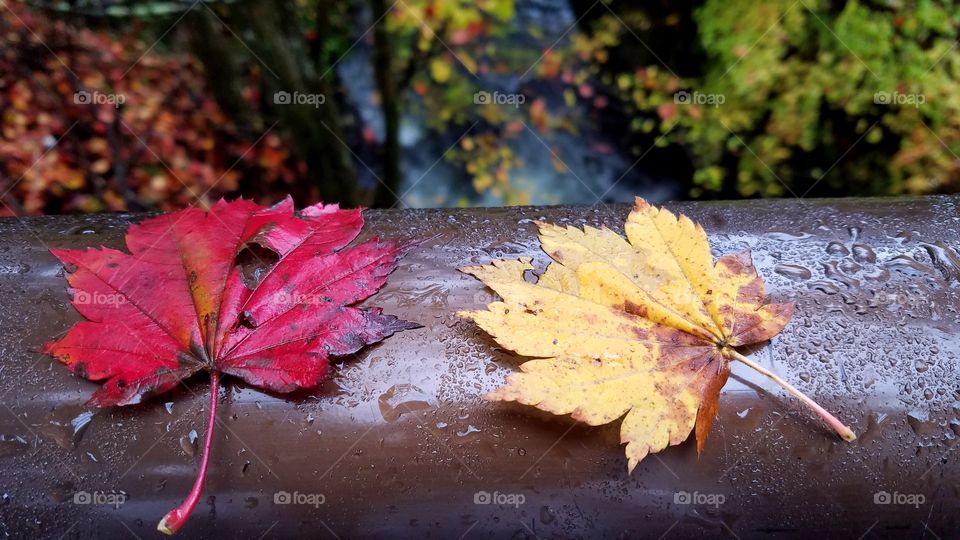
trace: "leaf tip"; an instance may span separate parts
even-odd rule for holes
[[[456,315],[458,318],[470,321],[475,321],[475,317],[476,311],[466,310],[456,311]]]
[[[485,394],[481,397],[486,401],[495,402],[501,402],[518,401],[518,397],[514,390],[509,383],[511,378],[517,374],[511,374],[507,379],[507,384]]]
[[[175,523],[178,516],[174,515],[177,511],[173,510],[164,516],[157,525],[157,530],[166,535],[174,535],[180,528],[178,524]]]
[[[458,267],[456,271],[476,277],[475,273],[484,267],[477,265]]]
[[[46,342],[40,347],[39,352],[56,357],[59,361],[60,359],[55,353],[56,346],[59,342],[59,340],[51,340]]]
[[[415,322],[398,319],[397,323],[394,327],[395,329],[403,331],[404,330],[415,330],[425,328],[425,325]]]
[[[57,258],[62,261],[63,261],[63,256],[67,254],[68,250],[60,248],[49,248],[49,252]]]
[[[705,437],[701,438],[698,434],[696,437],[696,446],[698,461],[705,447],[706,442]]]

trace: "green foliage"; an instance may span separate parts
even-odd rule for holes
[[[646,69],[619,76],[616,85],[623,99],[633,106],[637,119],[632,127],[640,133],[654,129],[668,142],[685,146],[695,165],[693,196],[773,196],[815,194],[891,194],[954,191],[958,188],[960,140],[960,103],[954,85],[960,71],[960,51],[955,47],[958,13],[942,0],[919,0],[914,3],[868,3],[853,1],[840,5],[816,0],[755,2],[747,0],[710,0],[693,13],[706,59],[702,77],[679,80],[661,69]],[[678,86],[690,94],[685,102],[674,97]]]
[[[382,21],[390,62],[373,70],[389,74],[391,92],[371,98],[383,111],[399,109],[451,143],[442,156],[463,169],[477,193],[490,194],[507,205],[530,202],[525,181],[525,157],[515,150],[518,138],[535,135],[550,154],[555,170],[576,182],[557,143],[559,133],[577,135],[585,125],[599,123],[626,150],[648,158],[641,165],[687,182],[691,197],[867,195],[960,191],[960,96],[954,91],[960,74],[960,48],[955,43],[960,15],[946,0],[831,1],[821,0],[710,0],[668,3],[570,0],[578,25],[553,35],[517,13],[514,0],[407,0],[393,5]],[[335,67],[352,51],[362,49],[354,22],[363,4],[309,0],[239,2],[211,2],[210,15],[193,21],[194,50],[207,80],[183,54],[157,54],[164,46],[179,52],[173,35],[138,61],[150,40],[136,41],[132,32],[80,32],[77,27],[35,19],[43,40],[78,34],[62,47],[78,82],[51,57],[24,76],[32,36],[8,14],[8,68],[0,78],[0,105],[6,105],[0,149],[2,178],[24,180],[10,196],[22,200],[24,213],[168,206],[189,196],[178,177],[201,193],[222,176],[224,189],[267,190],[305,178],[343,178],[339,201],[366,193],[351,189],[353,140],[377,147],[373,129],[355,121]],[[191,2],[111,2],[111,19],[164,22],[156,38],[169,29],[165,17],[132,17],[190,7]],[[312,110],[270,105],[277,89],[328,93],[326,106]],[[124,108],[80,107],[69,101],[80,86],[131,97]],[[50,12],[89,13],[99,2],[36,2]],[[279,127],[247,154],[243,143],[277,118]],[[81,126],[45,157],[44,146],[79,118]],[[523,103],[481,102],[477,96],[500,93]],[[147,153],[129,131],[140,133],[160,154]],[[138,67],[113,81],[116,65]],[[163,75],[184,81],[174,93]],[[249,163],[249,169],[233,172],[230,163]],[[440,194],[433,204],[458,203]],[[399,161],[382,156],[383,170]],[[120,143],[112,141],[110,129],[118,129]],[[235,47],[239,35],[249,47]],[[182,73],[167,66],[190,66]],[[599,144],[596,151],[616,151]]]
[[[690,12],[658,17],[631,3],[610,4],[618,13],[586,18],[578,31],[537,58],[527,58],[522,50],[496,50],[517,27],[509,15],[495,16],[490,3],[412,3],[430,27],[445,29],[441,36],[452,46],[433,58],[416,85],[427,124],[437,130],[478,120],[500,136],[469,135],[448,158],[464,163],[478,192],[490,191],[507,201],[522,202],[524,197],[511,182],[523,159],[503,151],[511,136],[531,127],[546,139],[555,130],[576,131],[580,116],[548,110],[540,97],[532,96],[524,108],[474,107],[470,97],[478,88],[475,72],[518,73],[532,65],[527,80],[562,80],[568,112],[579,103],[602,107],[595,90],[598,82],[619,101],[612,106],[625,109],[635,136],[630,149],[640,156],[654,147],[680,146],[692,162],[691,197],[842,195],[877,195],[955,191],[960,187],[960,101],[952,90],[960,72],[960,48],[954,47],[959,16],[942,0],[922,0],[912,4],[776,0],[768,2],[709,0]],[[697,43],[652,43],[653,57],[643,58],[622,53],[639,38],[649,40],[657,25],[674,26],[685,16],[696,27]],[[701,65],[665,65],[659,61],[668,46],[700,49]],[[420,29],[416,20],[396,19],[395,31]],[[608,63],[618,52],[626,61]],[[423,33],[422,47],[434,37]],[[699,74],[692,77],[678,77],[677,72]]]

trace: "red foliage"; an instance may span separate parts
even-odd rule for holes
[[[407,248],[375,238],[349,249],[343,248],[356,238],[363,225],[360,209],[342,211],[338,206],[317,204],[295,213],[291,198],[268,209],[247,200],[217,203],[207,212],[194,207],[131,225],[126,236],[127,253],[110,248],[52,251],[68,267],[74,307],[86,318],[59,340],[46,344],[43,350],[65,363],[72,372],[94,381],[105,381],[87,403],[94,406],[129,405],[170,390],[200,370],[211,372],[211,416],[200,473],[188,500],[160,522],[163,532],[176,531],[189,516],[202,490],[215,414],[217,385],[221,373],[236,376],[257,387],[281,393],[315,386],[327,375],[330,357],[351,354],[400,330],[417,327],[374,309],[350,307],[380,290]]]
[[[0,215],[157,209],[172,210],[200,201],[206,204],[247,185],[243,192],[266,195],[287,192],[299,168],[278,137],[270,134],[257,141],[245,139],[219,109],[205,88],[199,68],[189,57],[160,55],[130,34],[117,37],[104,32],[82,30],[29,10],[19,3],[7,2],[0,12],[0,156]]]
[[[346,307],[363,300],[381,288],[405,249],[392,242],[381,242],[375,238],[350,249],[342,249],[358,235],[363,223],[360,210],[341,210],[337,205],[314,205],[295,214],[292,199],[267,208],[246,200],[216,203],[208,212],[194,207],[153,218],[130,227],[125,240],[130,254],[110,248],[52,251],[69,268],[74,307],[87,319],[44,348],[85,378],[106,382],[89,401],[94,406],[128,405],[175,387],[183,379],[201,370],[216,370],[242,378],[250,384],[281,393],[316,386],[328,369],[328,357],[350,354],[409,325],[377,310]]]

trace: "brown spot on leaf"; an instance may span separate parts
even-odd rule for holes
[[[643,305],[637,304],[628,300],[623,304],[623,311],[630,314],[635,315],[639,317],[646,317],[648,313],[648,308]]]

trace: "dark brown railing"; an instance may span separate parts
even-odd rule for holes
[[[190,537],[522,537],[699,537],[705,534],[763,538],[955,537],[960,529],[960,360],[960,219],[959,198],[775,201],[669,205],[703,223],[718,254],[750,248],[772,294],[798,302],[797,315],[782,335],[750,356],[808,393],[854,428],[860,439],[845,444],[780,389],[738,365],[722,395],[719,417],[699,459],[691,442],[647,458],[628,476],[617,425],[590,427],[514,404],[488,403],[479,398],[521,362],[454,313],[492,300],[479,282],[455,271],[460,266],[529,254],[542,264],[532,220],[603,225],[620,230],[627,207],[570,207],[368,212],[368,230],[386,237],[432,237],[410,254],[372,302],[424,328],[400,334],[345,361],[321,390],[284,400],[225,380],[219,422],[204,499],[181,534]],[[140,216],[100,216],[0,219],[0,533],[20,537],[154,537],[157,520],[189,491],[197,464],[190,432],[204,433],[206,380],[142,406],[97,412],[87,424],[82,404],[93,388],[37,350],[80,318],[70,306],[61,267],[47,251],[48,247],[120,246],[125,227]],[[87,504],[77,493],[122,493],[123,505]]]

